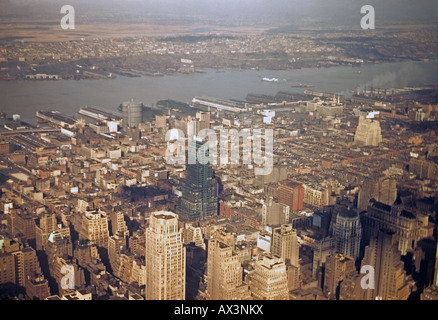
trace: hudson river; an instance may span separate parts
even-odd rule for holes
[[[22,120],[35,124],[35,112],[39,110],[55,110],[78,117],[77,111],[83,106],[94,106],[118,114],[117,105],[131,99],[140,100],[146,105],[152,105],[162,99],[172,99],[189,103],[194,96],[209,96],[219,98],[244,100],[248,93],[275,95],[279,91],[303,93],[304,88],[293,88],[292,86],[303,84],[315,86],[311,90],[343,94],[349,97],[356,91],[357,86],[371,88],[398,88],[408,86],[421,86],[425,83],[438,84],[438,60],[425,62],[410,61],[350,67],[344,66],[328,68],[315,68],[284,71],[218,71],[209,69],[204,73],[196,73],[188,75],[177,75],[158,77],[145,76],[134,78],[119,76],[115,79],[94,80],[24,81],[0,81],[0,111],[5,112],[10,116],[19,114]],[[278,83],[261,81],[261,77],[278,78]]]

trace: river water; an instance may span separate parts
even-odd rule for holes
[[[225,99],[235,99],[244,100],[248,93],[275,95],[279,91],[303,93],[304,88],[293,88],[294,85],[306,84],[313,85],[312,90],[342,94],[350,97],[359,85],[362,88],[398,88],[408,86],[420,86],[426,83],[438,83],[438,60],[424,62],[412,61],[367,65],[356,67],[343,66],[327,68],[312,68],[284,71],[258,71],[254,70],[242,71],[218,71],[209,69],[204,73],[185,74],[159,77],[151,77],[145,76],[133,78],[119,76],[115,79],[91,80],[29,81],[0,81],[0,111],[6,112],[10,116],[20,114],[22,120],[36,124],[35,113],[39,110],[57,110],[63,113],[77,117],[79,108],[85,106],[95,106],[104,110],[117,114],[119,104],[130,99],[139,100],[146,105],[152,105],[162,99],[172,99],[189,103],[194,96],[208,96]],[[277,83],[261,81],[260,77],[279,78]]]

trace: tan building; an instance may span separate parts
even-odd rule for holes
[[[0,284],[13,283],[17,282],[16,281],[15,265],[15,261],[14,257],[11,253],[7,252],[0,252]]]
[[[131,252],[140,256],[140,257],[144,257],[145,255],[145,242],[146,240],[144,232],[142,230],[138,230],[130,237],[129,238],[129,248]]]
[[[131,282],[137,282],[139,286],[143,286],[146,285],[146,269],[145,262],[138,259],[134,259],[132,267]]]
[[[438,173],[438,164],[437,162],[423,156],[418,158],[412,157],[410,158],[409,167],[409,171],[417,176],[418,178],[423,179],[432,179],[436,177]]]
[[[198,120],[196,124],[196,134],[197,134],[202,130],[211,128],[210,127],[210,114],[211,113],[207,112],[198,111],[196,114],[196,119]]]
[[[107,215],[104,211],[98,210],[94,210],[92,211],[86,211],[82,218],[82,224],[80,234],[80,238],[89,240],[93,243],[101,247],[107,248],[108,246],[109,233],[108,224],[108,219]]]
[[[289,292],[288,288],[286,266],[282,258],[277,256],[263,256],[262,260],[259,260],[255,262],[254,272],[252,272],[250,289],[252,295],[255,300],[288,300]]]
[[[271,253],[280,257],[287,263],[294,266],[299,266],[299,247],[297,235],[296,230],[294,230],[290,224],[285,224],[281,226],[273,229],[272,236]]]
[[[48,282],[44,277],[42,274],[36,274],[32,276],[28,275],[26,279],[25,289],[26,291],[26,297],[31,300],[43,300],[47,297],[50,296],[50,291],[49,287]]]
[[[96,261],[100,260],[100,255],[99,257],[97,246],[91,243],[89,240],[84,239],[82,240],[78,240],[75,245],[73,256],[77,261],[78,265],[85,267],[91,264],[93,260],[97,260]]]
[[[380,123],[377,119],[364,117],[365,116],[360,116],[359,121],[356,132],[354,138],[354,144],[358,145],[371,146],[378,146],[382,141],[382,137]]]
[[[36,255],[36,251],[30,247],[26,247],[21,250],[12,252],[15,260],[16,278],[16,284],[24,287],[26,278],[28,275],[32,275],[36,273],[41,273],[39,262]]]
[[[303,199],[304,203],[313,207],[321,208],[330,204],[330,201],[331,187],[325,188],[321,186],[318,185],[304,184]]]
[[[186,251],[183,246],[182,231],[179,227],[178,220],[178,215],[172,212],[163,211],[159,211],[151,214],[148,227],[145,232],[146,240],[146,252],[145,256],[146,264],[146,300],[185,300],[186,259]]]
[[[264,203],[261,209],[262,213],[262,226],[273,226],[288,223],[289,221],[289,217],[290,207],[287,205],[275,202],[274,202],[272,198],[268,198],[267,203]]]
[[[189,244],[192,242],[197,246],[202,248],[205,249],[204,237],[203,236],[201,228],[193,226],[192,224],[186,223],[183,230],[183,238],[184,244]]]
[[[355,262],[352,258],[342,254],[335,254],[337,255],[332,255],[326,258],[323,290],[324,294],[326,294],[329,299],[339,299],[338,291],[340,284],[348,275],[353,274],[357,274],[355,266]]]
[[[0,235],[0,284],[10,283],[25,287],[27,276],[41,273],[41,269],[39,263],[35,250],[31,247],[27,246],[25,247],[20,243]]]
[[[165,115],[155,115],[155,127],[156,129],[160,129],[165,130],[167,127],[167,116]]]
[[[366,265],[374,268],[374,289],[371,288],[366,290],[366,300],[406,300],[410,293],[409,285],[406,279],[406,273],[403,262],[401,260],[401,254],[398,248],[397,239],[396,235],[392,232],[388,231],[380,231],[377,236],[371,238],[370,245],[365,248],[365,255],[362,261],[362,267]]]
[[[374,189],[373,195],[376,200],[380,202],[384,203],[388,205],[392,205],[394,203],[397,198],[397,190],[396,181],[394,178],[387,176],[383,175],[378,179]]]
[[[347,275],[340,284],[340,289],[339,300],[366,300],[366,296],[368,289],[364,290],[361,286],[361,282],[365,274],[352,273]]]
[[[117,269],[118,271],[120,261],[119,260],[121,251],[127,250],[126,249],[126,239],[123,234],[123,232],[117,232],[117,233],[109,238],[108,243],[108,256],[110,264],[114,274],[117,276],[119,276],[115,273]]]
[[[428,226],[428,219],[424,219],[424,216],[415,214],[404,207],[399,197],[394,204],[391,206],[375,200],[376,199],[371,199],[368,206],[367,211],[363,216],[363,223],[362,225],[365,243],[369,243],[369,239],[373,236],[376,236],[378,231],[382,229],[390,230],[396,234],[399,249],[402,255],[404,255],[410,250],[415,248],[416,242],[420,240],[421,230]]]
[[[19,236],[23,240],[32,240],[36,238],[35,231],[35,221],[38,217],[36,215],[27,213],[21,213],[17,210],[13,210],[11,214],[12,222],[12,231],[14,236]]]
[[[112,234],[116,234],[117,232],[121,232],[125,237],[129,236],[129,231],[128,229],[125,221],[123,212],[117,211],[119,212],[112,212],[110,215],[111,226],[112,230]]]
[[[36,239],[36,246],[37,250],[43,250],[48,240],[50,234],[58,228],[56,216],[55,214],[43,214],[37,221],[37,223],[35,227]]]
[[[79,267],[73,259],[67,259],[60,257],[56,257],[53,262],[53,264],[50,269],[51,275],[55,280],[58,285],[58,290],[61,295],[65,294],[69,290],[76,289],[81,287],[85,285],[85,279],[83,269],[80,269]]]
[[[299,288],[301,280],[300,274],[299,251],[299,247],[297,235],[296,230],[292,228],[292,224],[285,224],[281,226],[273,229],[272,235],[271,252],[274,255],[281,257],[285,262],[287,270],[288,288],[289,290],[293,290]]]
[[[207,268],[205,280],[207,284],[206,297],[207,300],[245,300],[250,299],[250,292],[247,284],[242,282],[243,274],[243,269],[239,260],[239,256],[233,252],[233,247],[217,239],[214,238],[209,241],[208,246]]]
[[[360,189],[358,200],[358,208],[362,211],[366,210],[369,203],[369,200],[373,198],[378,201],[390,206],[394,203],[397,197],[397,191],[396,180],[392,177],[385,175],[383,175],[378,178],[367,178],[363,183]]]
[[[132,274],[134,261],[135,259],[134,254],[133,254],[129,252],[125,251],[118,254],[117,263],[115,264],[116,268],[114,269],[113,270],[114,275],[126,283],[131,283],[132,281]]]
[[[234,234],[230,232],[227,232],[222,229],[218,229],[214,231],[211,236],[215,239],[216,239],[231,247],[233,249],[236,243],[236,238]]]

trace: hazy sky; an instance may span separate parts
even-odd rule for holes
[[[106,13],[110,12],[119,14],[121,19],[138,18],[163,14],[175,14],[181,17],[198,16],[212,17],[217,19],[237,17],[254,21],[258,19],[275,21],[277,18],[283,24],[293,24],[299,21],[325,21],[337,26],[344,24],[356,23],[361,18],[360,9],[363,5],[373,5],[376,12],[376,24],[405,24],[438,23],[438,0],[91,0],[0,0],[0,14],[17,14],[21,17],[35,18],[59,13],[60,8],[66,4],[73,5],[79,20],[81,12],[100,18],[104,18]]]

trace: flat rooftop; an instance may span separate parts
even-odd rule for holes
[[[159,212],[152,214],[158,219],[172,219],[176,218],[177,215],[175,213],[164,211],[160,212]]]

